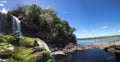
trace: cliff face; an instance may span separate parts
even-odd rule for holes
[[[36,38],[25,37],[21,37],[21,38],[17,36],[7,35],[0,35],[0,62],[7,62],[5,61],[10,62],[52,62],[53,60],[51,56],[50,57],[50,52],[46,49],[42,47],[39,46],[36,42]],[[44,41],[43,41],[39,39],[38,43],[39,42],[44,44]]]
[[[12,32],[12,17],[8,14],[4,14],[0,13],[0,33],[7,34],[13,33]]]

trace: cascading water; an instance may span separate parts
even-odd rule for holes
[[[22,37],[21,28],[21,23],[20,25],[21,22],[18,18],[12,15],[11,15],[13,20],[12,21],[12,33],[18,33],[20,37],[21,35]]]
[[[47,44],[42,41],[39,40],[41,39],[36,38],[36,41],[38,45],[39,46],[46,49],[51,53],[51,51],[47,45]]]
[[[53,61],[54,62],[56,62],[53,56],[51,51],[47,45],[47,44],[41,41],[37,38],[36,37],[36,42],[38,45],[39,46],[46,49],[50,52],[50,56],[52,57]]]
[[[22,22],[17,17],[13,16],[14,15],[8,14],[7,10],[4,9],[1,11],[2,14],[1,14],[1,16],[0,16],[0,32],[1,34],[15,34],[16,33],[19,34],[19,36],[22,36],[22,33],[21,33],[21,24],[20,23]],[[12,20],[7,20],[8,15]],[[10,28],[8,28],[9,26]],[[11,21],[11,23],[10,22]],[[11,25],[10,25],[11,24]],[[9,31],[9,32],[8,32]]]

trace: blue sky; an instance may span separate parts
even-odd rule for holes
[[[81,38],[86,37],[102,36],[111,35],[115,35],[120,34],[120,0],[0,0],[1,1],[0,4],[0,10],[2,10],[4,8],[8,9],[6,10],[11,10],[13,8],[17,7],[19,5],[33,4],[33,3],[38,5],[42,7],[43,8],[54,8],[57,13],[59,17],[68,21],[70,25],[71,26],[76,28],[76,31],[73,33],[75,33],[77,37]]]

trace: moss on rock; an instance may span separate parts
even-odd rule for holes
[[[20,44],[27,47],[34,47],[34,44],[35,38],[23,37],[24,38],[20,38]]]
[[[50,57],[50,52],[46,49],[40,47],[36,47],[34,43],[35,43],[36,38],[25,37],[21,37],[10,35],[0,35],[0,57],[1,55],[0,60],[2,56],[7,57],[12,58],[7,60],[9,62],[42,62],[40,61],[44,62],[42,61],[47,62],[53,62],[51,55]],[[44,42],[42,40],[39,42]]]

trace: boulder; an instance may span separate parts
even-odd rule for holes
[[[120,45],[115,45],[111,46],[104,48],[105,51],[113,53],[116,55],[116,61],[119,62],[120,62]]]

